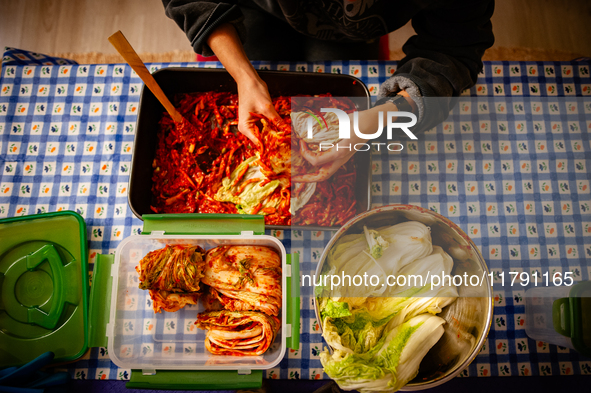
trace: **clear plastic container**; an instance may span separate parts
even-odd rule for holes
[[[564,286],[559,287],[545,287],[533,288],[526,291],[525,296],[525,309],[526,313],[525,322],[525,326],[526,334],[532,339],[574,349],[571,339],[560,334],[555,330],[553,320],[553,305],[556,300],[563,298],[568,297],[572,287]]]
[[[132,236],[122,241],[115,253],[115,259],[111,272],[113,280],[109,323],[107,325],[108,349],[111,360],[120,368],[141,369],[143,374],[152,374],[159,370],[236,370],[240,373],[248,374],[251,370],[272,368],[283,359],[286,349],[286,337],[291,335],[291,325],[286,324],[286,277],[290,275],[291,266],[286,266],[286,251],[281,242],[274,237],[261,235],[162,235],[152,233],[151,235]],[[197,328],[195,324],[198,312],[204,311],[202,304],[187,306],[176,312],[168,312],[154,313],[148,290],[139,289],[138,274],[135,269],[141,259],[149,252],[173,244],[199,245],[206,250],[222,245],[248,245],[267,246],[276,250],[281,257],[282,269],[282,291],[281,328],[274,342],[262,356],[245,356],[241,357],[212,355],[204,347],[205,331]]]
[[[540,287],[527,290],[525,294],[525,302],[526,322],[525,327],[526,333],[530,338],[573,349],[586,356],[591,356],[591,281],[584,281],[571,286],[549,287]]]

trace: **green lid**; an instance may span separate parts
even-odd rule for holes
[[[48,351],[54,352],[56,362],[69,361],[80,357],[88,348],[87,309],[88,280],[86,227],[83,218],[74,212],[67,211],[3,219],[0,223],[0,367],[22,365]]]
[[[573,286],[569,293],[569,297],[555,300],[553,304],[553,322],[555,330],[562,335],[570,338],[575,349],[580,353],[591,358],[591,281],[583,281]]]

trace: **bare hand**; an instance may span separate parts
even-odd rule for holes
[[[261,79],[256,81],[250,81],[244,84],[238,86],[239,105],[238,130],[243,134],[249,138],[258,149],[262,147],[254,125],[260,119],[256,115],[261,115],[267,117],[273,124],[280,125],[284,122],[276,112],[266,85]]]
[[[343,149],[336,150],[336,146],[324,152],[314,152],[309,149],[304,141],[300,141],[300,152],[304,159],[313,165],[318,167],[316,172],[296,176],[292,177],[292,183],[298,183],[321,182],[328,179],[343,165],[352,157],[355,152]]]

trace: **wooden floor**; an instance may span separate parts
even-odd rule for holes
[[[106,38],[117,30],[122,30],[137,51],[157,53],[177,50],[186,51],[191,50],[188,40],[176,24],[166,17],[160,0],[0,0],[0,49],[7,46],[20,48],[43,53],[88,52],[115,53]],[[544,0],[497,0],[495,13],[493,17],[493,27],[496,39],[495,47],[526,48],[560,51],[581,55],[591,56],[591,0],[570,0],[566,1]],[[390,35],[390,50],[397,50],[414,32],[410,24]]]

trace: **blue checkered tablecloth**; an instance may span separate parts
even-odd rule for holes
[[[77,62],[69,59],[53,57],[47,55],[9,47],[5,47],[2,59],[2,65],[59,65],[78,64]]]
[[[415,204],[443,213],[469,234],[482,252],[496,278],[501,271],[572,272],[576,281],[588,280],[591,274],[591,206],[590,181],[591,81],[588,63],[487,62],[476,86],[466,92],[448,119],[436,128],[419,136],[419,141],[408,142],[404,151],[395,155],[374,151],[372,155],[372,206],[396,203]],[[88,230],[91,265],[97,253],[113,253],[122,238],[141,232],[142,223],[132,215],[126,199],[140,91],[143,83],[127,65],[83,65],[59,64],[57,60],[52,64],[3,64],[0,85],[0,218],[63,210],[75,210],[85,218]],[[494,291],[494,321],[486,346],[462,376],[545,375],[591,374],[591,361],[570,350],[526,338],[523,288],[497,285]],[[325,378],[318,355],[324,346],[310,296],[302,298],[300,350],[288,352],[279,367],[266,371],[267,378]],[[317,63],[253,62],[256,69],[344,73],[361,78],[375,98],[380,84],[395,71],[396,62],[345,61]],[[322,250],[333,234],[329,231],[293,231],[268,232],[282,240],[288,251],[300,253],[302,274],[314,271]],[[110,361],[105,348],[92,348],[83,358],[67,367],[75,378],[128,379],[130,370],[119,369]],[[178,63],[170,64],[147,64],[151,71],[170,66],[221,68],[219,63]]]

